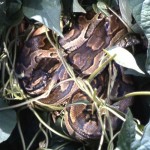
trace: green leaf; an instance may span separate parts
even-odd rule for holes
[[[25,15],[26,16],[31,19],[34,19],[42,23],[46,26],[54,31],[59,35],[63,37],[60,27],[60,19],[61,9],[60,0],[35,0],[37,1],[31,0],[24,0],[23,3],[23,11]]]
[[[73,12],[79,12],[86,13],[86,12],[81,6],[78,1],[79,0],[73,0]]]
[[[132,20],[132,16],[131,11],[128,5],[129,5],[128,1],[123,0],[119,0],[119,6],[121,13],[121,15],[124,21],[130,26],[133,24],[131,24]]]
[[[20,22],[23,18],[24,14],[23,16],[22,9],[22,4],[21,0],[6,0],[0,3],[0,19],[1,17],[0,26],[0,36],[2,33],[7,27],[15,25],[19,23],[20,23]]]
[[[130,29],[131,29],[136,33],[143,33],[143,31],[142,30],[138,24],[139,23],[134,23],[133,25],[132,20],[133,20],[132,15],[132,9],[130,7],[130,2],[129,4],[128,0],[119,0],[119,6],[122,18],[127,24]]]
[[[12,16],[17,13],[19,9],[20,11],[22,4],[21,0],[6,0],[7,12],[7,14],[10,18],[15,16]]]
[[[137,22],[143,30],[148,40],[148,48],[147,53],[146,68],[147,71],[150,75],[150,14],[149,16],[150,12],[150,0],[128,0],[130,4],[131,9],[134,17]]]
[[[135,70],[140,73],[143,74],[145,74],[138,66],[135,59],[131,53],[125,49],[121,47],[115,47],[107,51],[111,56],[115,55],[116,53],[116,56],[114,58],[115,62],[124,67],[129,68]]]
[[[1,111],[0,114],[0,143],[8,139],[11,134],[11,133],[14,128],[16,124],[16,114],[14,110],[4,110],[6,111]],[[0,99],[0,108],[5,107],[7,106],[5,102],[3,101],[5,100]]]
[[[143,29],[146,36],[148,40],[148,47],[147,54],[146,69],[147,71],[150,75],[150,14],[149,16],[150,12],[150,0],[148,1],[149,0],[145,0],[143,3],[141,14],[141,26]]]
[[[150,121],[145,127],[143,136],[141,140],[137,140],[133,142],[132,147],[133,150],[149,150],[150,148]]]
[[[146,147],[150,148],[150,121],[146,126],[144,132],[144,134],[141,140],[141,144],[143,148],[143,145],[146,149]]]
[[[133,120],[133,117],[129,109],[128,112],[126,116],[126,120],[123,124],[122,129],[121,127],[120,133],[118,137],[117,148],[121,150],[130,150],[131,148],[131,146],[135,138],[135,132],[136,134],[135,129],[135,124]]]
[[[135,0],[137,1],[133,0],[128,0],[130,8],[132,11],[132,13],[135,19],[140,26],[141,23],[141,15],[142,5],[144,0]]]

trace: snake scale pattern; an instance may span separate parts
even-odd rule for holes
[[[78,20],[68,32],[64,34],[64,38],[59,38],[59,43],[65,51],[65,57],[67,61],[73,68],[77,76],[85,79],[98,68],[101,58],[104,54],[102,49],[119,44],[121,38],[128,33],[127,29],[124,25],[115,15],[111,15],[107,17],[102,14],[91,15],[87,14],[81,14],[78,18]],[[45,34],[42,34],[37,36],[32,37],[25,43],[24,47],[20,51],[19,58],[17,62],[16,69],[18,74],[24,73],[24,77],[19,80],[21,86],[27,94],[34,97],[42,94],[47,91],[49,86],[52,84],[56,84],[62,81],[69,79],[69,76],[58,56],[56,50],[48,41]],[[97,116],[97,111],[92,112],[92,105],[86,105],[81,104],[79,105],[72,105],[66,108],[65,119],[66,127],[70,135],[79,140],[96,139],[100,137],[102,131],[100,123]],[[91,99],[82,91],[77,86],[74,81],[68,81],[64,82],[52,90],[49,95],[45,98],[41,98],[40,101],[46,104],[53,104],[58,105],[62,104],[66,102],[70,104],[77,102],[80,100],[85,100],[92,103],[92,99]],[[114,102],[107,98],[107,94],[109,74],[109,67],[106,67],[101,73],[97,75],[91,83],[92,87],[97,89],[97,96],[107,100],[108,103],[123,112],[127,112],[127,107],[132,105],[132,98],[128,98],[119,102]],[[133,83],[130,77],[124,74],[123,73],[123,68],[117,65],[113,61],[111,70],[112,74],[117,72],[116,79],[110,79],[114,82],[111,87],[111,95],[115,97],[122,96],[127,93],[133,91]],[[110,113],[111,120],[113,129],[116,130],[119,125],[119,119],[115,116]],[[99,110],[102,116],[104,114],[103,110]]]

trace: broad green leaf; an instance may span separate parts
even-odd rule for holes
[[[120,0],[119,1],[119,6],[121,13],[121,15],[124,21],[130,26],[131,26],[132,18],[132,16],[131,9],[130,9],[128,1]]]
[[[73,0],[73,12],[81,12],[86,13],[86,12],[81,6],[78,1],[79,0]]]
[[[118,137],[117,148],[121,150],[130,150],[131,148],[131,146],[133,142],[135,139],[135,124],[133,120],[133,117],[129,109],[128,112],[126,116],[126,120],[123,124],[122,129],[121,127],[120,133]]]
[[[132,150],[149,150],[150,148],[150,121],[145,127],[143,137],[142,136],[141,140],[137,140],[132,143]]]
[[[1,17],[0,24],[0,36],[2,33],[7,27],[15,25],[19,23],[20,23],[20,22],[23,18],[22,8],[20,7],[22,7],[22,3],[21,0],[2,0],[4,1],[0,3],[0,19]]]
[[[0,114],[0,143],[8,139],[12,132],[16,124],[16,114],[14,110],[7,110],[5,111],[1,111]],[[5,107],[7,106],[5,102],[3,101],[5,100],[0,99],[0,108]]]
[[[125,21],[128,26],[129,30],[132,30],[136,33],[141,33],[142,31],[138,24],[136,23],[132,24],[132,19],[133,21],[132,14],[132,10],[130,8],[128,0],[119,0],[119,6],[121,14],[123,21]]]
[[[150,0],[145,0],[143,3],[141,14],[141,26],[143,29],[146,36],[148,40],[148,47],[147,54],[146,69],[147,71],[150,75],[150,14],[149,16],[150,12]]]
[[[135,19],[140,26],[141,22],[141,15],[142,5],[144,0],[135,0],[137,1],[133,0],[128,0],[129,4],[129,6]]]
[[[22,5],[22,1],[20,0],[6,0],[7,14],[7,16],[9,16],[11,20],[11,17],[15,17],[12,15],[15,15],[18,11],[19,10],[20,10]]]
[[[136,23],[132,24],[132,19],[133,21],[132,17],[133,9],[135,5],[133,3],[133,8],[130,7],[130,5],[129,1],[132,1],[130,0],[119,0],[119,6],[122,18],[132,30],[133,31],[136,33],[141,33],[142,35],[143,32],[141,28],[138,23]],[[135,2],[135,3],[139,0],[133,2]],[[136,16],[138,17],[138,13]]]
[[[131,150],[140,150],[140,149],[138,149],[140,146],[141,145],[140,140],[136,140],[132,143],[131,148]],[[142,149],[141,150],[145,150],[146,149]]]
[[[79,4],[78,0],[68,0],[70,1],[66,0],[61,0],[62,4],[63,15],[66,16],[70,16],[72,12],[79,12],[86,13],[86,12],[83,7]]]
[[[150,75],[150,14],[149,16],[150,12],[150,0],[127,0],[129,1],[132,12],[135,19],[139,25],[143,30],[148,40],[148,48],[147,53],[146,68],[147,71]]]
[[[128,5],[129,5],[128,1],[123,0],[119,0],[119,6],[122,18],[128,25],[130,28],[132,26],[131,21],[132,23],[132,16],[131,11]]]
[[[129,68],[135,70],[140,73],[143,74],[145,74],[138,66],[135,60],[135,59],[131,53],[125,49],[121,47],[115,47],[108,51],[107,52],[112,56],[116,54],[115,59],[114,57],[115,62],[124,67]]]
[[[150,121],[145,127],[144,134],[141,140],[141,145],[144,145],[142,146],[146,147],[148,146],[150,149]]]
[[[31,0],[24,0],[23,3],[23,11],[25,15],[26,16],[31,19],[34,19],[42,23],[46,26],[54,31],[59,35],[63,37],[62,33],[61,32],[60,25],[60,21],[61,7],[60,0],[35,0],[37,1]]]

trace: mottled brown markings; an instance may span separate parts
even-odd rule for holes
[[[98,138],[100,136],[101,132],[99,121],[94,119],[94,120],[92,119],[93,115],[92,116],[92,111],[87,111],[86,112],[88,105],[79,104],[75,104],[71,106],[66,108],[67,112],[67,115],[65,115],[65,120],[66,124],[69,124],[69,126],[66,126],[71,135],[74,134],[76,138],[81,140],[88,139],[93,138],[91,139]],[[70,98],[70,103],[75,103],[81,100],[88,100],[91,108],[90,100],[91,101],[87,95],[80,91],[79,91],[75,93],[74,93],[71,99]]]
[[[95,70],[96,69],[99,67],[100,59],[101,53],[98,53],[94,58],[91,66],[90,66],[85,70],[83,70],[83,74],[88,75],[90,75],[92,71],[93,73]]]
[[[86,73],[86,69],[88,73],[88,74],[93,73],[89,71],[91,70],[92,71],[98,67],[99,63],[99,61],[95,62],[93,58],[95,58],[96,57],[98,53],[103,53],[102,50],[104,48],[114,45],[127,31],[124,25],[121,23],[120,22],[118,26],[118,18],[117,20],[115,16],[110,16],[110,18],[109,19],[102,16],[99,19],[97,16],[95,17],[92,18],[94,19],[85,21],[87,23],[86,24],[84,23],[85,28],[81,32],[80,36],[77,38],[76,36],[76,40],[73,40],[72,43],[68,42],[68,38],[67,41],[65,38],[60,40],[60,43],[62,47],[69,50],[73,50],[69,56],[69,62],[77,68],[81,70],[81,72],[82,72]],[[74,39],[75,34],[72,34],[72,30],[68,33],[64,35],[67,36],[71,34],[73,36],[72,39]],[[107,27],[104,25],[107,21]],[[82,23],[78,25],[80,26],[84,25]],[[88,34],[88,38],[87,39],[85,38]],[[72,48],[74,44],[75,46],[76,47]],[[93,69],[89,69],[88,71],[88,68],[92,68]],[[77,40],[82,40],[78,42]],[[113,21],[115,22],[113,25]],[[87,34],[86,36],[84,35]],[[96,51],[98,52],[93,52]],[[84,19],[85,20],[85,16]],[[66,46],[67,44],[67,48]]]
[[[92,64],[93,66],[93,61],[95,57],[97,54],[97,52],[93,52],[90,48],[86,47],[85,43],[84,45],[83,45],[75,51],[70,54],[69,53],[68,59],[69,63],[70,61],[72,65],[77,66],[75,67],[81,70],[81,72],[82,72],[86,70],[91,67]]]
[[[101,16],[101,18],[98,17],[98,15],[96,15],[91,19],[93,20],[89,20],[88,23],[89,23],[88,28],[85,35],[83,36],[86,38],[90,38],[90,37],[93,33],[98,24],[102,24],[103,20],[104,20],[104,16]]]
[[[90,35],[84,37],[90,37],[82,44],[82,46],[80,42],[80,47],[76,48],[76,50],[72,49],[72,44],[76,45],[76,41],[72,41],[72,42],[73,43],[68,43],[68,45],[67,49],[69,49],[69,44],[70,44],[70,46],[71,50],[75,50],[70,54],[69,55],[69,62],[70,62],[80,70],[85,74],[90,74],[98,67],[100,60],[99,54],[103,55],[103,53],[102,49],[107,47],[112,46],[119,41],[120,38],[124,36],[127,32],[127,30],[123,24],[119,22],[119,25],[118,23],[118,19],[114,16],[109,17],[111,18],[104,18],[97,24],[96,25],[93,30],[89,30],[92,34],[88,34]],[[77,106],[72,106],[69,108],[67,108],[66,122],[69,133],[74,136],[78,139],[96,138],[96,137],[100,136],[101,128],[99,128],[100,125],[96,126],[96,121],[90,120],[85,120],[91,115],[84,116],[83,110],[87,110],[86,109],[85,105],[75,105]],[[111,93],[112,95],[117,97],[119,92],[118,89],[121,89],[125,92],[121,93],[121,95],[125,95],[123,94],[133,91],[132,87],[129,87],[129,91],[125,88],[127,88],[126,83],[119,83],[122,82],[122,78],[118,78],[112,86],[112,90]],[[101,80],[99,82],[104,84],[100,86],[102,87],[98,89],[101,97],[103,95],[104,100],[107,96],[107,91],[108,77],[106,74],[107,77],[105,77],[101,76]],[[123,101],[124,104],[120,103],[117,104],[121,107],[120,111],[125,111],[125,109],[132,104],[130,99],[126,101]],[[112,118],[112,126],[114,130],[117,129],[118,120],[115,116],[110,114]],[[66,44],[64,41],[62,47],[66,48],[65,47],[68,41],[66,41]],[[90,25],[89,25],[87,29],[87,34]],[[126,105],[126,107],[122,108],[123,105]],[[80,33],[83,34],[83,32]],[[91,58],[93,57],[94,59]],[[72,103],[74,102],[69,102]]]
[[[78,89],[77,85],[72,81],[68,81],[61,83],[59,82],[66,80],[70,78],[67,72],[61,63],[58,57],[56,52],[48,42],[45,35],[41,35],[32,38],[27,42],[21,54],[19,62],[17,67],[20,72],[24,72],[25,76],[20,82],[23,84],[24,88],[28,94],[33,95],[37,95],[45,92],[49,90],[48,85],[60,83],[60,85],[55,87],[47,97],[40,100],[41,102],[49,104],[61,104],[67,101],[71,103],[77,102],[81,98],[90,102],[92,102],[87,95]],[[113,15],[110,16],[110,18],[104,17],[101,13],[100,15],[96,15],[91,19],[86,19],[86,15],[81,15],[78,19],[78,23],[74,25],[70,31],[64,35],[64,38],[60,38],[59,43],[64,48],[67,55],[66,58],[68,62],[72,65],[75,72],[80,76],[86,75],[86,77],[91,74],[94,70],[98,68],[101,58],[104,54],[102,50],[104,48],[114,45],[121,37],[125,35],[127,31],[124,25]],[[96,112],[93,116],[88,106],[82,105],[77,105],[75,106],[71,106],[66,108],[65,122],[67,127],[70,134],[75,136],[75,138],[83,140],[86,139],[91,139],[98,138],[101,133],[101,129]],[[102,73],[96,77],[96,80],[92,81],[92,87],[97,89],[98,96],[102,96],[103,99],[107,98],[108,74],[107,66]],[[133,89],[127,90],[128,86],[127,82],[130,80],[122,76],[117,80],[115,80],[112,86],[111,92],[112,96],[118,96],[120,89],[124,90],[124,93],[129,92]],[[127,106],[131,106],[131,98],[123,103],[118,103],[117,105],[121,111],[126,111],[123,105]],[[112,117],[113,123],[114,125],[117,121],[116,117]],[[112,103],[115,103],[110,100],[110,104],[116,105]]]
[[[60,43],[63,47],[65,49],[71,51],[75,50],[84,44],[88,38],[92,35],[94,29],[102,19],[103,18],[99,19],[96,17],[95,16],[92,20],[88,20],[84,17],[86,16],[80,16],[78,20],[78,26],[76,26],[69,32],[70,33],[65,35],[65,38],[61,39],[60,38]]]
[[[60,85],[52,90],[50,95],[46,98],[39,100],[43,102],[43,103],[54,104],[55,104],[55,105],[63,103],[65,100],[69,99],[74,92],[78,89],[77,85],[72,81],[66,81],[61,84],[61,81],[63,81],[69,78],[69,76],[63,65],[61,65],[55,72],[53,76],[55,76],[56,84],[59,83],[60,83]]]
[[[68,85],[64,91],[64,88],[62,92],[61,87],[61,86],[58,87],[53,90],[52,91],[50,95],[46,98],[41,99],[40,101],[47,104],[54,104],[56,105],[61,104],[66,101],[68,101],[68,100],[71,96],[78,88],[76,84],[72,81],[67,81],[69,82]]]
[[[19,74],[24,73],[24,75],[21,81],[20,80],[21,84],[26,91],[28,93],[32,95],[38,95],[43,93],[45,89],[47,84],[50,80],[53,73],[57,68],[59,63],[58,57],[56,53],[56,50],[48,43],[44,43],[47,41],[45,35],[39,35],[41,36],[37,36],[33,37],[27,41],[24,47],[20,53],[20,56],[17,65],[17,73]],[[51,73],[51,77],[50,75]]]

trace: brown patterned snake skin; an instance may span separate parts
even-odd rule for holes
[[[109,17],[99,14],[91,18],[87,15],[81,15],[78,17],[78,21],[72,28],[69,32],[64,35],[64,38],[60,38],[59,41],[60,45],[64,48],[66,53],[65,57],[67,61],[73,68],[77,76],[79,76],[86,79],[99,65],[101,58],[104,53],[102,50],[103,49],[110,46],[116,45],[123,36],[127,33],[127,29],[117,17],[113,15]],[[21,86],[28,95],[35,96],[40,95],[48,90],[48,86],[51,84],[55,84],[65,80],[69,78],[67,72],[59,59],[56,51],[50,44],[44,34],[30,38],[25,44],[24,47],[21,51],[16,67],[17,73],[24,73],[24,77],[19,80]],[[92,106],[83,104],[77,105],[72,105],[66,108],[65,121],[66,126],[70,135],[77,139],[82,140],[91,139],[95,139],[100,137],[102,129],[99,121],[97,116],[97,112],[92,110]],[[83,100],[90,102],[92,101],[85,93],[78,88],[74,81],[66,81],[61,84],[55,88],[50,92],[49,96],[40,100],[42,102],[48,104],[53,104],[57,105],[65,102],[72,103]],[[128,106],[132,105],[132,97],[119,102],[114,102],[109,99],[107,95],[108,83],[109,75],[108,66],[91,82],[92,87],[97,89],[98,96],[106,100],[110,104],[122,112],[126,112]],[[111,78],[112,82],[110,94],[115,97],[122,96],[127,93],[133,91],[132,82],[129,76],[124,75],[122,71],[123,69],[114,63],[112,63],[111,72],[113,74],[117,72],[115,79]],[[113,128],[115,131],[118,127],[119,122],[117,118],[110,113]],[[99,110],[102,116],[105,113],[101,110]]]

